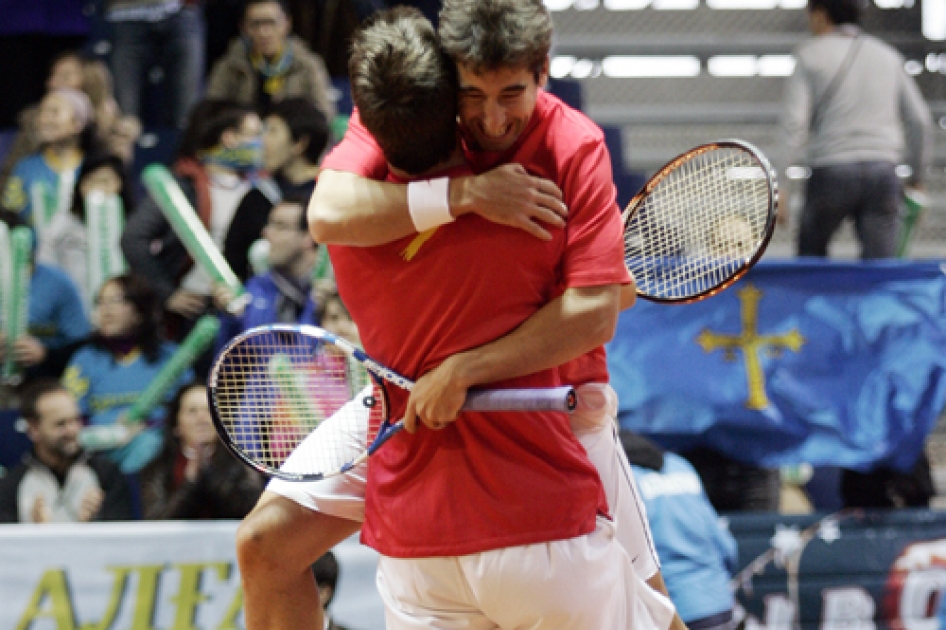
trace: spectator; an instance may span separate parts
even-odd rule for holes
[[[31,379],[42,377],[58,378],[73,353],[89,334],[90,327],[77,288],[66,273],[49,265],[33,263],[30,279],[27,333],[18,340],[14,347],[17,362],[27,369],[27,377]],[[0,210],[0,218],[10,229],[26,224],[20,216],[12,212]],[[0,329],[0,359],[2,361],[5,335]]]
[[[288,197],[272,208],[263,235],[269,245],[269,269],[266,273],[255,276],[246,283],[246,289],[252,297],[242,315],[238,317],[225,317],[220,335],[223,342],[252,327],[273,323],[292,323],[315,324],[319,321],[312,295],[313,273],[316,262],[317,248],[308,231],[305,200]],[[229,296],[223,296],[222,301],[226,302]]]
[[[250,215],[267,213],[274,202],[254,186],[250,179],[260,166],[260,121],[258,116],[246,108],[228,101],[210,100],[199,103],[193,111],[174,166],[178,182],[221,251],[229,229],[242,229],[233,219],[239,203],[251,204]],[[172,315],[171,338],[182,338],[194,320],[208,309],[213,288],[210,278],[202,268],[194,266],[183,245],[153,200],[145,197],[129,220],[122,238],[122,249],[132,270],[148,278],[162,305]]]
[[[118,198],[121,202],[126,218],[135,209],[131,189],[123,161],[117,155],[104,153],[91,156],[83,163],[79,171],[69,212],[58,213],[47,227],[43,241],[39,244],[38,261],[58,267],[67,273],[78,288],[86,309],[90,309],[93,297],[98,291],[99,285],[93,286],[89,273],[89,242],[87,230],[86,205],[92,193]],[[116,239],[112,247],[117,248],[122,226],[113,226]]]
[[[70,392],[55,380],[41,379],[30,384],[22,395],[22,416],[27,420],[27,434],[33,446],[22,463],[0,480],[0,523],[82,522],[133,519],[131,495],[125,479],[115,465],[102,456],[83,452],[77,440],[82,423],[78,404]]]
[[[352,319],[348,310],[337,291],[333,289],[325,292],[321,302],[321,306],[319,314],[321,327],[329,332],[360,346],[360,339],[357,327]]]
[[[859,15],[858,0],[812,0],[808,5],[809,27],[814,36],[795,49],[796,69],[784,88],[779,172],[799,158],[802,147],[807,146],[807,162],[811,169],[798,235],[798,255],[827,257],[829,242],[845,218],[852,217],[861,247],[861,257],[867,259],[896,256],[902,188],[895,169],[904,156],[912,170],[906,185],[921,188],[929,164],[932,142],[930,112],[912,78],[905,72],[903,56],[883,41],[864,33],[857,25]]]
[[[339,576],[339,564],[333,552],[329,551],[323,555],[312,565],[312,569],[319,595],[320,602],[325,614],[325,630],[348,630],[347,628],[336,623],[327,612],[334,597]]]
[[[328,142],[328,127],[324,115],[307,99],[293,97],[276,103],[263,124],[262,156],[264,169],[271,177],[278,190],[271,192],[272,197],[298,199],[305,207],[312,194],[319,171],[319,160]],[[255,195],[251,193],[239,206],[234,217],[234,223],[241,226],[241,230],[230,230],[224,245],[224,254],[238,276],[245,281],[250,275],[250,267],[247,254],[251,247],[260,237],[267,220],[268,212],[261,212]]]
[[[112,278],[103,285],[96,298],[94,315],[96,329],[88,343],[76,352],[64,373],[63,382],[76,397],[83,413],[93,426],[126,422],[124,415],[135,401],[147,388],[176,350],[176,346],[161,339],[157,305],[154,293],[143,278],[128,274]],[[156,456],[162,445],[160,426],[163,420],[162,409],[151,412],[146,426],[135,425],[129,443],[108,452],[111,459],[118,463],[123,473],[136,473]],[[193,379],[193,372],[187,369],[166,397],[172,397],[180,385]]]
[[[665,452],[647,439],[626,431],[621,431],[621,440],[641,492],[667,588],[680,616],[690,630],[727,630],[733,627],[732,618],[734,599],[729,584],[738,560],[736,542],[728,530],[720,525],[718,516],[703,490],[698,474],[686,460],[672,453]]]
[[[135,117],[122,115],[113,94],[113,82],[107,67],[101,60],[87,58],[74,51],[66,51],[55,58],[46,82],[47,93],[64,88],[83,91],[89,98],[93,109],[98,141],[123,158],[127,165],[131,163],[135,141],[140,134],[140,124]],[[11,147],[0,168],[0,191],[4,188],[14,165],[21,159],[40,150],[40,142],[37,127],[38,106],[31,106],[21,111],[18,117],[19,129]]]
[[[333,89],[323,59],[308,49],[303,41],[291,34],[292,22],[284,0],[246,0],[242,25],[242,37],[233,40],[226,55],[214,65],[206,95],[212,98],[228,98],[256,108],[261,114],[267,114],[272,104],[288,97],[306,97],[312,99],[329,121],[335,116]]]
[[[111,73],[105,63],[98,59],[82,59],[83,90],[90,98],[95,114],[95,119],[100,141],[107,150],[121,157],[127,167],[132,165],[134,152],[134,145],[141,132],[141,124],[137,117],[122,113],[114,94],[114,83]]]
[[[91,101],[85,93],[71,88],[58,88],[47,94],[40,103],[37,119],[37,129],[40,149],[16,163],[3,191],[2,202],[3,207],[20,213],[39,230],[39,238],[42,239],[42,230],[54,214],[69,207],[77,170],[85,156],[95,148],[97,142]],[[34,204],[41,194],[43,208],[35,208]]]
[[[206,388],[203,383],[193,382],[181,388],[168,406],[163,447],[159,457],[142,472],[142,500],[145,519],[242,519],[252,508],[262,491],[262,477],[235,458],[220,442],[211,419]]]
[[[112,30],[111,64],[116,80],[116,96],[121,109],[126,114],[141,118],[143,87],[153,59],[157,59],[166,79],[165,94],[168,100],[171,123],[180,129],[185,126],[188,113],[199,98],[205,69],[204,61],[206,29],[200,0],[106,0],[105,18]]]

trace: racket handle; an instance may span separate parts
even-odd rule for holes
[[[509,389],[469,391],[463,410],[470,411],[550,411],[573,412],[577,406],[577,396],[573,387],[567,386],[553,388]]]

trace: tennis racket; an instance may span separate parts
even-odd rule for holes
[[[736,140],[726,140],[698,146],[677,157],[660,169],[631,201],[623,214],[625,263],[634,277],[638,295],[652,301],[668,303],[691,303],[715,295],[737,281],[762,257],[775,229],[778,191],[775,172],[763,154],[750,144]]]
[[[402,420],[391,421],[386,387],[393,385],[409,392],[414,382],[377,362],[353,344],[313,325],[270,325],[251,329],[233,339],[218,355],[209,373],[208,392],[211,413],[217,430],[227,447],[246,464],[269,476],[294,481],[313,481],[344,473],[363,462],[403,428]],[[483,390],[470,392],[462,409],[484,411],[574,411],[578,400],[572,387],[544,389]],[[374,381],[365,386],[364,370]]]

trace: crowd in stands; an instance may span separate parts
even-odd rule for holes
[[[265,480],[233,458],[220,443],[210,419],[204,382],[213,351],[247,328],[273,322],[319,323],[328,309],[334,328],[354,340],[358,335],[336,293],[325,255],[309,236],[305,209],[319,173],[319,160],[331,142],[337,95],[324,61],[292,29],[293,6],[280,0],[246,0],[225,52],[205,63],[205,7],[202,2],[107,0],[98,7],[109,32],[110,62],[84,51],[65,51],[52,59],[42,96],[22,111],[0,175],[0,218],[9,230],[25,225],[32,229],[27,330],[8,346],[5,331],[0,331],[0,360],[10,351],[19,379],[4,383],[3,407],[21,412],[32,447],[24,462],[0,480],[3,522],[242,517],[255,504]],[[178,128],[176,150],[166,165],[250,297],[236,313],[226,309],[236,297],[195,262],[160,208],[135,174],[142,170],[137,143],[147,111],[150,69],[156,60],[166,76],[165,120]],[[162,402],[137,419],[128,413],[166,365],[200,317],[210,314],[221,321],[218,339],[166,389]],[[87,429],[121,428],[104,442]]]

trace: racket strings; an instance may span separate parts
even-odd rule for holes
[[[640,206],[628,219],[625,231],[625,260],[642,292],[656,297],[680,299],[700,294],[722,284],[747,264],[763,241],[771,202],[770,184],[764,169],[752,153],[735,147],[717,147],[687,157],[665,176],[641,202]]]
[[[366,420],[357,421],[368,413],[369,396],[358,396],[367,381],[353,365],[349,355],[333,344],[291,331],[265,331],[252,336],[231,347],[219,363],[213,401],[219,422],[223,425],[232,443],[250,459],[272,470],[284,469],[291,473],[308,474],[335,472],[365,449]]]

